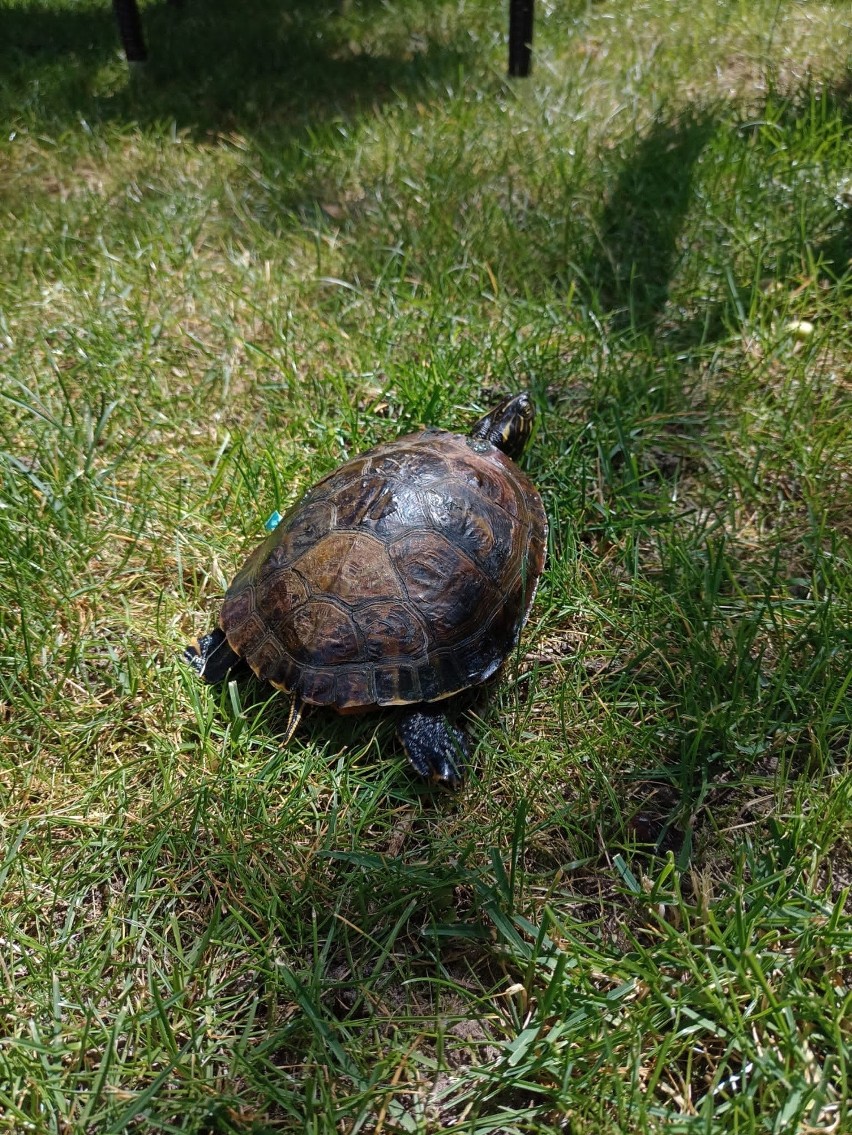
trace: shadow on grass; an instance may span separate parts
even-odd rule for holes
[[[645,135],[636,137],[604,206],[599,226],[600,244],[595,262],[588,264],[588,273],[605,311],[624,313],[622,318],[638,328],[653,324],[665,307],[678,258],[678,240],[691,204],[695,165],[719,124],[714,112],[694,110],[670,120],[657,119]]]
[[[846,130],[852,121],[852,75],[832,86],[807,85],[789,94],[770,93],[762,109],[748,114],[735,102],[693,106],[658,117],[644,134],[638,134],[621,149],[619,167],[594,225],[595,237],[586,241],[576,260],[590,305],[611,319],[614,329],[630,328],[655,334],[665,330],[670,345],[685,348],[713,342],[725,335],[748,300],[754,281],[730,279],[732,291],[729,297],[704,304],[702,310],[671,325],[672,290],[682,256],[696,257],[696,250],[681,248],[689,213],[700,207],[694,189],[703,155],[711,150],[739,171],[736,193],[748,192],[748,177],[752,177],[756,201],[767,173],[751,155],[755,134],[769,125],[774,129],[767,160],[777,167],[780,152],[788,149],[791,170],[797,165],[796,153],[814,131],[828,138],[832,123]],[[799,216],[791,210],[789,230],[778,231],[774,250],[777,274],[805,272],[805,265],[815,265],[839,279],[852,265],[852,208],[848,202],[837,202],[846,209],[822,218],[814,230],[802,231]],[[824,192],[814,178],[813,215],[821,214]]]
[[[386,8],[376,0],[352,10],[345,5],[299,0],[265,3],[261,0],[191,0],[180,8],[162,3],[142,7],[142,20],[150,57],[140,74],[130,74],[122,56],[115,19],[107,3],[54,7],[31,3],[19,4],[4,14],[4,32],[0,45],[0,117],[6,122],[26,121],[76,129],[80,122],[171,122],[193,133],[244,131],[285,138],[331,118],[345,117],[379,104],[396,92],[405,93],[457,79],[460,66],[476,49],[469,37],[431,35],[417,3],[395,4],[392,25],[375,34],[373,29],[390,22]]]

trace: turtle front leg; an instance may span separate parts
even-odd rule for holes
[[[196,642],[185,646],[183,654],[184,658],[206,683],[215,684],[224,681],[230,671],[243,665],[243,661],[230,646],[223,631],[218,627],[208,634],[201,636]]]
[[[443,709],[426,705],[404,711],[397,724],[397,733],[410,763],[419,775],[453,789],[461,788],[463,782],[465,765],[469,755],[468,744],[463,732],[450,723]]]

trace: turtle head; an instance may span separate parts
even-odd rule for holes
[[[471,431],[471,437],[488,441],[515,461],[519,458],[531,434],[535,416],[535,408],[528,393],[523,392],[506,398],[475,424]]]

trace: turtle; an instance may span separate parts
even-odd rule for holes
[[[530,478],[516,464],[531,434],[536,410],[528,392],[508,396],[475,423],[467,436],[432,427],[382,444],[345,462],[312,486],[247,558],[227,589],[216,628],[185,648],[185,657],[205,682],[218,683],[245,662],[258,678],[291,695],[294,707],[312,703],[344,714],[395,707],[397,734],[415,772],[450,789],[461,786],[469,753],[464,733],[447,715],[447,699],[492,677],[516,644],[531,607],[544,563],[548,526],[542,499]]]

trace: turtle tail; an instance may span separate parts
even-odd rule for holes
[[[219,627],[184,648],[183,657],[206,683],[215,684],[222,682],[232,670],[243,665],[243,660],[230,646],[224,633]]]

